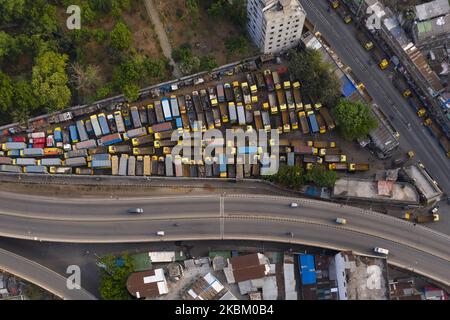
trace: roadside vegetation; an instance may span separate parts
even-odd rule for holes
[[[142,0],[65,0],[57,1],[35,0],[0,0],[0,125],[16,120],[25,123],[29,117],[62,109],[72,105],[87,103],[116,94],[124,92],[130,101],[137,98],[138,87],[147,86],[168,78],[170,73],[147,15]],[[66,8],[70,5],[79,5],[81,9],[81,30],[69,30],[66,26],[67,15]]]
[[[281,164],[277,173],[273,175],[265,177],[265,180],[267,180],[283,186],[294,190],[298,190],[306,184],[312,184],[318,187],[333,187],[337,178],[336,172],[332,171],[326,171],[323,165],[315,164],[310,170],[305,173],[302,167],[294,166],[290,166],[283,164],[282,166]]]
[[[335,75],[331,72],[331,68],[330,64],[322,60],[322,57],[319,51],[308,48],[300,51],[292,50],[290,52],[289,69],[294,79],[298,79],[302,84],[302,93],[308,97],[319,99],[321,103],[327,106],[331,109],[335,107],[337,104],[341,95],[339,82]]]
[[[129,275],[134,272],[134,266],[131,257],[126,253],[118,257],[110,254],[102,258],[99,262],[103,266],[100,270],[100,284],[99,291],[103,299],[108,300],[128,300],[132,298],[128,292],[126,286],[126,282]]]
[[[362,102],[354,102],[341,98],[341,94],[339,81],[331,71],[331,67],[328,62],[323,61],[320,52],[313,49],[307,48],[300,51],[290,50],[290,56],[289,69],[295,79],[299,79],[302,84],[302,92],[303,94],[319,101],[330,108],[335,119],[338,128],[345,139],[350,141],[367,136],[370,131],[378,126],[376,119],[370,112],[370,107],[366,104]]]
[[[370,131],[378,126],[377,121],[371,113],[368,105],[361,102],[352,102],[348,100],[341,99],[336,107],[332,111],[334,117],[337,125],[344,139],[351,141],[360,138],[366,137]]]

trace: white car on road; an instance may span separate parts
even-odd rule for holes
[[[389,250],[387,249],[386,249],[379,247],[375,247],[374,250],[375,252],[380,254],[387,255],[389,254]]]

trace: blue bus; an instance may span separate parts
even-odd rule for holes
[[[165,121],[171,121],[172,119],[171,109],[170,106],[169,99],[168,99],[165,97],[161,99],[161,100],[164,116]]]
[[[312,133],[316,133],[319,132],[319,129],[317,121],[313,111],[309,111],[308,113],[308,117]]]
[[[77,129],[75,125],[70,125],[69,128],[70,136],[72,143],[73,144],[79,142],[79,139]]]

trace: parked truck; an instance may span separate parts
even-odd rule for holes
[[[80,141],[79,140],[79,139],[77,130],[76,125],[70,125],[69,128],[71,143],[74,144]]]
[[[48,168],[50,169],[49,170],[50,174],[72,174],[72,168],[70,167],[60,167],[52,166]]]
[[[335,128],[335,124],[327,108],[326,107],[322,107],[319,109],[319,113],[324,120],[328,129],[328,130],[332,130]]]
[[[238,121],[239,125],[244,125],[246,124],[245,113],[244,107],[242,103],[238,101],[236,109],[237,108]]]
[[[147,134],[147,129],[143,127],[140,128],[132,129],[123,134],[123,138],[125,141],[133,138],[142,136]],[[154,128],[155,126],[151,127]]]
[[[264,73],[264,77],[267,88],[269,92],[271,92],[275,90],[275,86],[273,76],[271,70],[265,70]]]
[[[91,114],[90,119],[94,132],[95,136],[98,138],[100,138],[102,136],[102,132],[100,126],[97,116],[98,115],[92,115]]]
[[[145,155],[143,159],[143,170],[144,176],[151,176],[151,157],[149,155]]]
[[[328,169],[334,171],[347,171],[348,167],[347,163],[341,163],[337,162],[339,163],[329,163],[328,165]]]
[[[142,125],[139,114],[138,107],[136,106],[132,106],[130,109],[131,116],[134,128],[138,128],[142,127]]]
[[[118,175],[122,176],[126,176],[127,174],[128,158],[130,157],[126,154],[122,154],[119,161],[119,170]]]
[[[242,103],[243,101],[243,99],[240,86],[238,81],[235,81],[231,84],[233,84],[233,91],[236,103]]]
[[[281,111],[286,110],[287,106],[286,105],[286,101],[284,91],[283,89],[277,89],[276,91],[278,103],[279,106]]]
[[[165,122],[163,123],[157,124],[149,128],[149,133],[154,133],[167,131],[171,131],[173,130],[173,126],[171,122]]]
[[[319,132],[323,134],[324,133],[326,133],[326,126],[325,122],[320,114],[317,114],[316,117],[317,123],[319,128]]]
[[[83,120],[78,120],[76,123],[76,127],[79,135],[80,141],[85,141],[89,139],[85,126]]]
[[[272,71],[272,77],[275,89],[278,90],[282,88],[281,80],[280,79],[279,75],[277,71]]]
[[[346,24],[347,24],[351,23],[352,19],[350,13],[343,7],[345,6],[339,6],[335,9],[337,13],[341,18],[344,22]]]
[[[218,101],[216,91],[214,87],[210,87],[208,88],[209,100],[212,107],[217,107],[218,105]]]
[[[87,165],[86,158],[82,157],[78,157],[76,158],[70,158],[65,160],[64,162],[64,166],[73,167],[80,167],[85,166]]]
[[[301,111],[298,113],[301,127],[303,135],[304,134],[309,134],[309,128],[308,123],[305,112],[303,111]]]
[[[412,220],[417,223],[421,223],[436,222],[440,221],[440,217],[438,213],[430,214],[421,214],[414,217],[413,216],[411,213],[407,212],[404,217],[407,220]]]
[[[319,131],[319,129],[317,121],[315,115],[313,111],[308,111],[307,114],[308,119],[310,124],[311,132],[314,133],[318,133]]]
[[[238,119],[237,116],[237,112],[236,107],[234,102],[228,102],[228,109],[230,118],[230,123],[232,124],[237,123]]]
[[[147,113],[148,121],[148,125],[151,126],[157,123],[158,122],[156,118],[156,116],[154,104],[148,104],[147,107]]]
[[[111,171],[113,176],[114,176],[118,175],[119,171],[119,157],[117,155],[113,155],[111,158]]]
[[[172,119],[172,115],[170,106],[169,99],[165,97],[164,96],[161,100],[162,108],[164,116],[164,120],[167,121],[171,121]]]
[[[346,155],[325,155],[324,159],[326,163],[327,162],[336,162],[334,163],[341,162],[346,162],[347,160]]]
[[[162,106],[161,101],[157,100],[154,103],[154,108],[156,116],[156,119],[158,123],[161,123],[166,121],[164,115]]]
[[[152,134],[148,134],[150,135],[147,135],[135,138],[132,139],[132,144],[134,147],[147,144],[152,144],[154,140],[154,138]],[[170,131],[166,131],[169,132],[171,135],[171,132]],[[155,134],[156,136],[156,133]]]
[[[247,82],[242,82],[241,85],[243,95],[244,103],[245,104],[250,104],[252,101],[249,87]]]
[[[257,88],[263,90],[267,87],[266,86],[263,74],[260,72],[256,72],[255,75]]]
[[[123,119],[121,111],[115,111],[114,113],[114,117],[118,133],[124,133],[126,130]]]
[[[136,174],[136,158],[135,156],[131,156],[128,158],[128,162],[127,175],[130,176],[135,176]]]
[[[115,144],[122,142],[122,137],[120,133],[116,133],[112,134],[106,135],[99,139],[99,145],[103,146],[107,146]]]
[[[271,124],[270,117],[268,111],[261,111],[262,120],[264,128],[265,131],[268,132],[271,130]]]
[[[348,166],[348,171],[352,172],[359,171],[368,171],[369,169],[369,164],[361,164],[349,163]]]
[[[128,144],[124,144],[122,145],[110,146],[108,147],[108,151],[110,154],[125,153],[129,153],[131,152],[131,148]]]
[[[254,116],[255,126],[256,130],[262,130],[264,129],[262,121],[261,112],[262,111],[257,110],[254,112]]]
[[[171,112],[173,117],[179,117],[180,115],[180,111],[177,98],[175,95],[172,95],[170,98]]]
[[[234,95],[232,86],[228,83],[225,83],[224,86],[224,91],[226,102],[234,102]]]
[[[277,114],[278,112],[278,104],[276,96],[277,95],[273,92],[269,92],[268,97],[270,109],[271,114]]]
[[[98,122],[99,122],[102,133],[102,135],[109,135],[110,133],[110,131],[106,117],[104,113],[100,113],[98,116]]]
[[[290,126],[289,115],[287,110],[282,110],[281,113],[282,120],[283,126],[283,132],[288,133],[286,132],[290,132],[291,127]]]
[[[218,102],[218,103],[222,103],[226,102],[225,92],[223,84],[217,84],[216,87]]]
[[[155,153],[155,147],[135,147],[137,148],[133,148],[133,155],[138,156],[138,155],[142,156],[147,155],[154,155]]]
[[[27,148],[20,150],[20,156],[23,157],[39,157],[44,156],[44,149],[42,148]]]
[[[140,106],[139,109],[139,115],[142,125],[144,126],[148,124],[148,115],[147,108],[144,106]]]

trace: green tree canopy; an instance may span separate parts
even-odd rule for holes
[[[131,299],[131,297],[127,290],[126,286],[126,282],[128,277],[134,270],[134,266],[131,257],[126,253],[121,257],[124,261],[124,265],[120,267],[116,265],[116,258],[112,255],[108,255],[103,258],[99,261],[105,265],[106,269],[100,269],[100,284],[99,291],[103,299],[108,300],[126,300]]]
[[[344,138],[350,141],[364,137],[369,133],[369,131],[377,127],[378,123],[371,113],[368,105],[361,102],[353,102],[343,99],[341,99],[336,108],[332,110],[336,123]]]
[[[306,180],[311,183],[315,184],[316,186],[323,187],[329,187],[329,188],[333,187],[335,183],[337,178],[336,173],[335,171],[328,171],[322,166],[323,165],[315,164],[312,169],[306,175]]]
[[[127,49],[131,46],[132,42],[132,36],[131,32],[124,22],[118,22],[110,33],[110,37],[111,45],[114,49],[121,51],[123,51]]]
[[[67,55],[62,55],[56,52],[48,51],[37,57],[35,64],[32,70],[32,85],[33,91],[41,105],[46,107],[50,111],[60,110],[68,106],[71,100],[71,92],[67,85],[68,83],[68,77],[65,70],[68,58]]]
[[[10,109],[12,105],[14,94],[14,88],[11,80],[8,75],[5,74],[0,71],[0,110],[2,111],[6,111]]]
[[[274,175],[269,176],[264,179],[277,183],[289,188],[295,189],[299,189],[303,185],[305,181],[304,172],[302,167],[294,166],[288,166],[284,164],[280,166],[278,172]]]
[[[320,102],[332,108],[336,105],[340,96],[340,85],[337,78],[331,71],[330,65],[321,59],[322,57],[319,51],[314,49],[306,48],[307,49],[299,52],[291,49],[291,59],[289,63],[289,68],[293,77],[301,82],[303,87],[303,93],[314,98],[318,98]]]
[[[24,80],[20,80],[15,84],[14,89],[14,105],[11,113],[14,121],[21,122],[19,123],[25,124],[33,113],[39,106],[39,104],[34,94],[30,83]]]
[[[210,71],[217,67],[218,67],[218,65],[217,61],[214,56],[210,55],[205,55],[200,58],[200,70],[205,71]]]
[[[25,11],[25,0],[0,0],[0,22],[3,21],[8,23],[14,20],[15,19],[22,19]]]
[[[225,46],[227,50],[228,55],[230,56],[237,52],[237,53],[242,54],[246,53],[248,50],[247,40],[246,37],[242,36],[230,36],[225,39]]]

